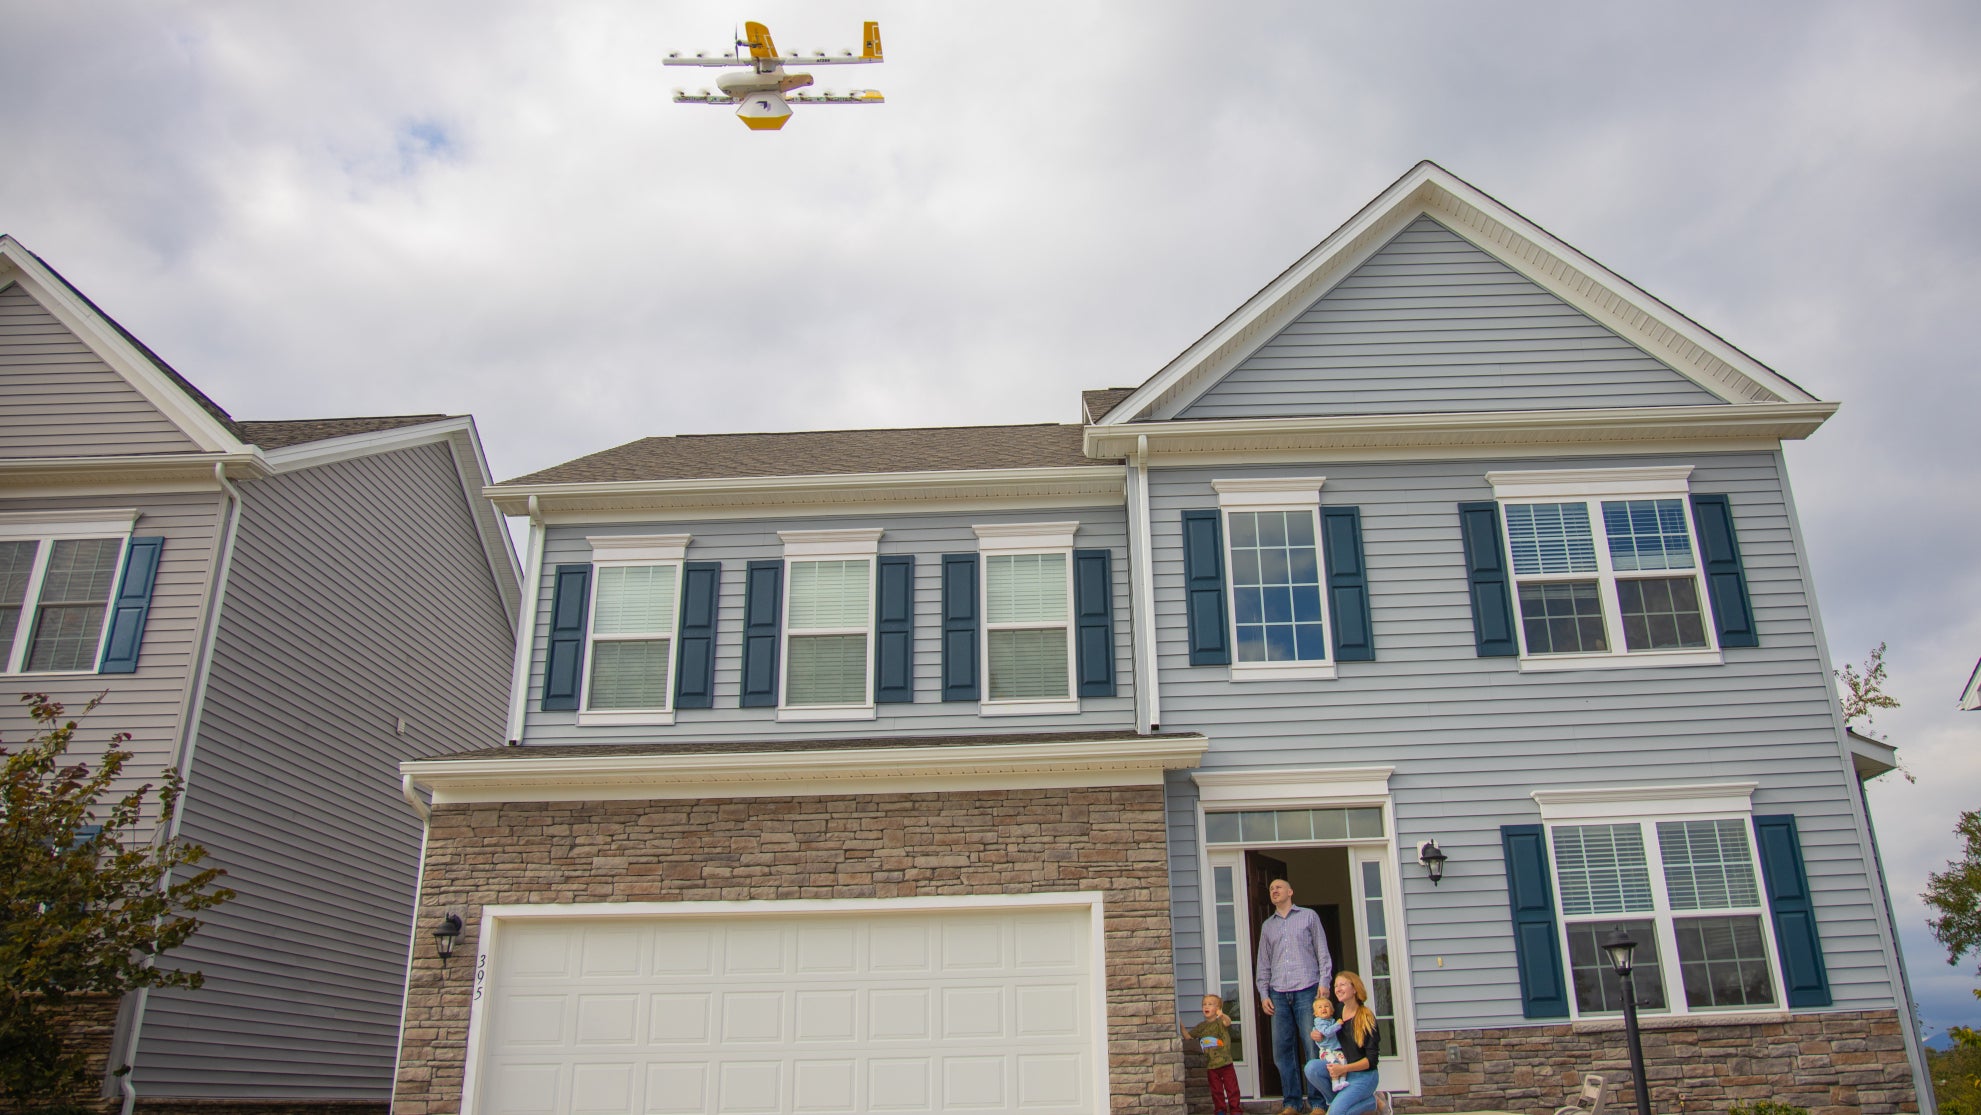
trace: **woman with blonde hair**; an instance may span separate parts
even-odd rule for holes
[[[1344,971],[1335,974],[1332,988],[1334,997],[1340,1004],[1340,1028],[1337,1036],[1345,1059],[1340,1063],[1328,1063],[1318,1059],[1308,1062],[1304,1069],[1308,1082],[1323,1095],[1326,1115],[1390,1115],[1389,1096],[1377,1089],[1380,1037],[1375,1012],[1368,1006],[1366,986],[1356,973]]]

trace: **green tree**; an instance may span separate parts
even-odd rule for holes
[[[1937,915],[1927,920],[1936,939],[1948,950],[1948,964],[1957,964],[1970,953],[1981,954],[1981,811],[1964,811],[1954,829],[1962,844],[1961,858],[1948,862],[1946,871],[1930,874],[1922,899]],[[1938,1108],[1945,1115],[1981,1115],[1981,1032],[1965,1027],[1954,1027],[1948,1030],[1956,1045],[1950,1050],[1930,1052],[1929,1067]],[[1973,992],[1981,1000],[1981,987]]]
[[[1887,645],[1882,641],[1868,655],[1862,671],[1848,662],[1834,674],[1839,686],[1845,721],[1849,724],[1863,720],[1863,730],[1868,733],[1874,725],[1876,711],[1900,708],[1900,702],[1885,692],[1886,668],[1884,661]]]
[[[132,754],[122,748],[129,735],[116,734],[94,766],[67,756],[79,725],[43,693],[22,697],[38,730],[14,751],[0,745],[0,1102],[16,1113],[69,1111],[88,1086],[83,1052],[63,1046],[60,1021],[66,1003],[76,995],[119,995],[146,986],[197,988],[199,973],[154,967],[154,958],[184,943],[201,925],[194,915],[234,896],[216,883],[221,871],[198,867],[206,851],[188,842],[164,839],[182,790],[180,776],[168,769],[157,791],[158,815],[147,820],[144,809],[154,787],[149,784],[109,797]]]

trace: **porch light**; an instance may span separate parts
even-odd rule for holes
[[[463,930],[463,919],[457,914],[449,913],[445,917],[438,928],[432,932],[436,941],[438,954],[443,961],[450,957],[457,939]]]
[[[1421,843],[1418,849],[1418,862],[1425,867],[1434,886],[1441,881],[1445,863],[1449,857],[1440,850],[1435,838]]]

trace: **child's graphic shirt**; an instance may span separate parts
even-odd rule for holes
[[[1189,1031],[1190,1037],[1197,1040],[1207,1059],[1207,1069],[1216,1069],[1234,1064],[1230,1048],[1230,1033],[1228,1024],[1223,1019],[1207,1019]]]

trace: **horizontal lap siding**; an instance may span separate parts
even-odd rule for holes
[[[762,739],[968,732],[1026,732],[1133,727],[1129,578],[1124,508],[1116,507],[1017,514],[998,512],[694,523],[554,527],[545,542],[544,573],[534,597],[537,610],[525,742],[532,744],[640,742],[721,738]],[[1075,521],[1081,523],[1073,543],[1078,548],[1105,548],[1111,552],[1117,696],[1082,699],[1080,714],[1062,716],[980,717],[976,703],[940,701],[940,554],[978,551],[972,524]],[[783,556],[777,531],[884,527],[879,554],[914,554],[914,704],[881,704],[877,721],[778,722],[775,708],[738,708],[745,562]],[[578,726],[575,712],[541,712],[543,661],[547,646],[552,576],[558,563],[585,563],[592,557],[587,535],[689,533],[688,560],[722,562],[716,649],[714,708],[678,710],[673,727]]]
[[[1533,789],[1757,780],[1756,812],[1793,812],[1798,818],[1837,1007],[1862,1009],[1893,1006],[1864,852],[1857,840],[1848,795],[1853,792],[1837,743],[1806,590],[1802,584],[1774,454],[1747,453],[1685,457],[1320,465],[1157,470],[1152,488],[1152,531],[1163,730],[1203,731],[1212,741],[1204,769],[1394,764],[1392,783],[1402,854],[1434,836],[1451,858],[1440,887],[1406,861],[1403,880],[1418,1027],[1440,1029],[1521,1022],[1498,826],[1539,820]],[[1455,505],[1492,498],[1488,469],[1587,468],[1691,463],[1693,491],[1729,493],[1761,639],[1759,648],[1728,650],[1720,666],[1520,674],[1515,660],[1477,658]],[[1216,505],[1213,476],[1324,474],[1323,504],[1361,508],[1377,661],[1341,664],[1336,681],[1232,684],[1224,667],[1190,667],[1184,642],[1180,511]],[[1179,777],[1171,785],[1171,829],[1180,996],[1186,1003],[1204,981],[1193,784]]]
[[[13,458],[94,456],[105,452],[144,453],[196,451],[199,446],[17,284],[0,290],[0,457]]]
[[[67,706],[72,716],[99,693],[103,704],[82,720],[74,753],[94,758],[112,734],[130,732],[125,748],[133,753],[122,789],[156,780],[175,752],[189,671],[193,663],[222,501],[218,493],[179,493],[0,500],[0,512],[74,511],[135,508],[139,512],[134,534],[165,538],[136,672],[131,674],[0,675],[0,739],[23,740],[33,728],[17,698],[25,692],[43,692]]]
[[[1723,401],[1431,219],[1423,216],[1413,223],[1179,415],[1188,418],[1439,412],[1715,404]]]
[[[502,734],[512,637],[448,446],[410,448],[242,484],[245,505],[193,769],[183,836],[202,842],[240,897],[204,918],[208,925],[172,958],[206,974],[202,991],[152,993],[142,1032],[135,1079],[141,1096],[243,1099],[388,1098],[422,826],[400,795],[399,760],[497,744]]]

